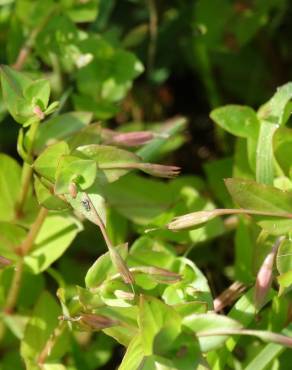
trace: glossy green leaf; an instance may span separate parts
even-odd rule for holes
[[[21,175],[21,170],[19,164],[12,158],[5,154],[0,154],[0,210],[0,221],[9,221],[13,220],[15,212],[15,207],[17,202],[21,187],[20,181]]]
[[[71,112],[59,115],[52,118],[41,124],[37,132],[34,147],[35,152],[40,152],[44,147],[56,143],[54,141],[63,140],[87,126],[91,120],[92,114],[88,112]]]
[[[30,101],[27,100],[24,96],[24,90],[29,86],[32,81],[22,73],[18,72],[7,66],[1,66],[1,81],[3,97],[7,107],[10,113],[17,122],[23,124],[30,118],[34,115],[32,106]]]
[[[153,353],[153,342],[155,337],[159,332],[160,330],[164,328],[168,330],[168,341],[173,341],[179,334],[181,330],[181,320],[179,315],[175,311],[172,307],[165,304],[161,301],[152,297],[141,296],[140,300],[139,311],[139,317],[138,321],[141,334],[141,337],[143,348],[145,355],[149,355]]]
[[[221,127],[225,130],[234,135],[239,137],[246,138],[251,137],[256,138],[258,133],[259,127],[259,122],[257,118],[256,114],[252,108],[246,106],[234,105],[228,105],[223,107],[217,108],[211,112],[210,117]]]
[[[169,208],[173,203],[172,194],[167,191],[168,185],[153,179],[147,178],[143,178],[133,174],[131,174],[121,178],[116,182],[114,182],[105,186],[100,188],[100,193],[108,202],[114,208],[125,217],[139,224],[147,224]]]
[[[0,255],[13,261],[16,261],[18,258],[16,252],[17,249],[26,236],[26,231],[22,227],[6,222],[0,222]]]
[[[280,274],[284,274],[290,271],[292,271],[292,243],[290,239],[285,239],[280,245],[277,254],[276,261],[277,269]]]
[[[55,194],[64,194],[69,193],[69,184],[73,182],[81,189],[84,190],[88,189],[89,187],[93,185],[96,175],[97,168],[95,160],[87,159],[82,159],[75,156],[65,155],[60,158],[57,169],[56,173]]]
[[[50,85],[48,80],[43,79],[39,79],[32,82],[25,88],[23,92],[25,99],[26,99],[36,105],[39,105],[42,111],[44,111],[47,107],[49,102],[50,92]]]
[[[225,184],[233,199],[241,208],[250,209],[265,212],[273,212],[292,213],[292,193],[283,191],[268,185],[260,184],[253,181],[248,180],[234,179],[235,178],[225,180]]]
[[[137,369],[138,369],[140,364],[141,364],[144,357],[144,350],[142,342],[142,339],[140,334],[139,334],[133,338],[129,345],[121,363],[118,369],[120,370]]]
[[[40,180],[39,178],[35,176],[34,183],[34,187],[38,203],[46,208],[50,210],[61,210],[68,209],[70,206],[63,200],[52,194],[53,189],[53,185],[51,184],[49,188],[45,186],[45,179]]]
[[[95,161],[97,165],[98,170],[97,175],[98,180],[102,183],[113,182],[130,171],[131,169],[131,164],[133,164],[141,162],[141,159],[133,153],[128,151],[111,146],[101,145],[89,145],[85,146],[78,147],[75,153],[82,153],[85,157]]]
[[[36,172],[53,183],[55,182],[55,178],[58,165],[62,156],[69,154],[69,148],[66,142],[62,141],[47,147],[42,153],[35,161],[33,165]]]
[[[279,294],[282,295],[291,291],[292,287],[292,272],[290,269],[289,271],[282,274],[277,277],[278,282],[280,287]]]
[[[261,121],[260,131],[258,139],[257,147],[256,152],[256,180],[260,183],[269,185],[273,184],[274,174],[274,167],[273,142],[273,138],[278,126],[267,121]]]
[[[260,118],[271,122],[278,125],[282,125],[285,124],[291,113],[291,107],[289,112],[286,111],[289,102],[292,98],[292,83],[288,82],[277,89],[276,93],[273,96],[268,102],[261,107],[259,114]]]
[[[80,224],[73,218],[65,214],[51,214],[46,218],[36,239],[34,247],[30,253],[25,258],[25,264],[36,274],[37,274],[45,270],[62,255],[69,246],[77,234],[82,229]]]
[[[183,319],[183,325],[189,328],[193,331],[199,336],[200,336],[200,332],[201,333],[214,330],[236,329],[240,329],[242,327],[240,323],[225,316],[209,313],[205,314],[196,314],[187,317]],[[223,344],[228,338],[228,336],[214,336],[212,337],[199,337],[199,342],[202,351],[207,352],[215,349],[223,345]]]

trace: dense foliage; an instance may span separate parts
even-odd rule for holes
[[[292,284],[292,131],[290,117],[292,110],[292,84],[282,68],[290,59],[286,28],[290,8],[287,0],[251,1],[207,0],[203,1],[75,0],[1,0],[0,5],[0,56],[1,62],[0,133],[0,332],[1,370],[88,370],[117,368],[121,370],[286,369],[291,368],[292,326],[291,288]],[[271,40],[277,40],[278,56],[270,46]],[[232,100],[236,104],[223,105]]]

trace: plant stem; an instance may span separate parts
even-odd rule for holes
[[[16,305],[19,294],[24,267],[24,257],[28,254],[31,249],[47,215],[48,210],[42,207],[39,212],[39,213],[26,238],[23,242],[20,247],[19,254],[20,252],[20,258],[15,268],[14,274],[12,280],[11,285],[4,308],[4,313],[10,314],[13,312]]]
[[[22,181],[20,194],[15,209],[15,218],[18,219],[22,217],[23,215],[23,210],[28,192],[31,180],[33,174],[33,170],[31,166],[26,161],[23,165],[22,172]],[[39,125],[40,121],[35,121],[31,126],[28,132],[27,136],[29,140],[28,142],[27,149],[28,160],[32,162],[33,160],[33,148],[34,142]]]
[[[44,364],[47,358],[50,354],[51,353],[53,348],[55,345],[57,340],[60,336],[65,328],[65,322],[63,321],[59,321],[59,323],[57,327],[56,327],[51,335],[47,341],[45,345],[39,355],[37,362],[40,366]]]
[[[18,71],[22,69],[28,57],[31,52],[33,45],[38,35],[44,28],[56,10],[56,6],[53,6],[49,12],[47,14],[42,20],[37,27],[33,29],[29,36],[20,50],[15,62],[12,67]]]
[[[150,38],[148,50],[148,76],[150,76],[154,66],[154,62],[156,50],[157,36],[157,32],[158,16],[156,7],[155,0],[148,0],[147,3],[148,3],[149,17],[149,28]]]

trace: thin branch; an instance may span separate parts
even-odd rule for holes
[[[19,249],[20,258],[15,268],[9,292],[6,301],[4,308],[4,312],[10,314],[13,312],[16,305],[19,294],[23,274],[24,266],[24,256],[28,254],[31,249],[47,215],[48,210],[44,208],[41,208],[38,215],[27,236],[23,243],[21,245]]]
[[[154,62],[156,51],[157,38],[158,20],[157,8],[156,7],[155,0],[147,0],[148,7],[149,11],[149,26],[150,38],[148,50],[148,75],[150,75],[152,71],[154,66]]]
[[[53,332],[46,343],[39,355],[37,362],[40,366],[44,364],[47,358],[50,354],[51,353],[54,346],[55,346],[56,342],[63,332],[63,331],[65,328],[65,322],[63,321],[59,321],[58,325]]]

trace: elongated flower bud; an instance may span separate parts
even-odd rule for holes
[[[113,319],[99,314],[81,314],[80,317],[80,322],[81,326],[82,324],[89,329],[94,330],[100,330],[108,328],[115,326],[119,324],[119,321]]]
[[[273,266],[275,259],[276,254],[280,244],[284,240],[284,236],[277,239],[270,252],[265,258],[258,272],[256,280],[254,301],[255,299],[255,305],[257,309],[261,308],[264,302],[270,288],[273,277]]]
[[[137,272],[139,268],[139,272],[140,271],[150,275],[159,283],[166,284],[176,283],[180,281],[181,281],[181,275],[178,274],[174,272],[164,269],[153,266],[142,266],[141,268],[137,267]]]
[[[133,300],[135,298],[135,294],[133,292],[129,292],[121,290],[118,290],[118,289],[114,291],[115,296],[120,299],[127,300]]]
[[[170,166],[157,164],[147,163],[138,163],[140,164],[135,164],[135,167],[138,168],[144,172],[153,176],[165,178],[171,178],[175,177],[179,174],[180,170],[180,167],[174,166]]]
[[[178,231],[179,230],[192,228],[195,226],[200,226],[210,220],[214,218],[218,215],[216,211],[216,210],[212,211],[202,211],[190,213],[176,218],[167,225],[168,230]]]
[[[155,136],[155,134],[149,131],[135,131],[137,132],[121,133],[115,133],[114,131],[110,138],[108,134],[107,142],[111,144],[114,144],[129,147],[133,147],[142,145],[147,143],[152,140]]]
[[[113,263],[116,267],[122,278],[126,284],[134,284],[134,280],[133,276],[130,271],[125,262],[122,258],[118,252],[114,247],[110,247],[109,250],[110,256]]]
[[[10,265],[12,262],[11,260],[6,258],[2,256],[0,256],[0,268],[3,268]]]

